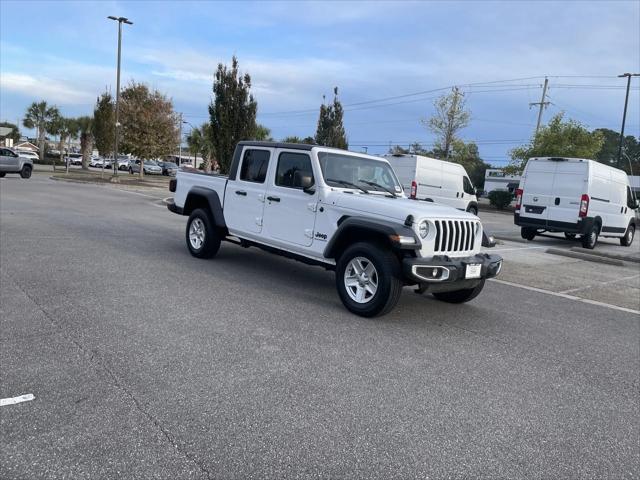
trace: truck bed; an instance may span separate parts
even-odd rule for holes
[[[203,172],[204,171],[180,169],[176,175],[177,184],[174,199],[174,204],[183,209],[188,192],[194,187],[200,187],[209,189],[215,191],[218,195],[221,203],[224,205],[224,199],[225,189],[228,179],[227,175]]]

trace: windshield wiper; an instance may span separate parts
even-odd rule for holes
[[[362,187],[358,185],[357,184],[342,180],[332,179],[328,178],[324,180],[327,182],[331,182],[341,184],[341,185],[353,187],[362,191],[368,195],[369,191]]]
[[[374,187],[380,188],[390,194],[395,198],[397,197],[396,193],[389,189],[375,182],[359,179],[358,181]]]

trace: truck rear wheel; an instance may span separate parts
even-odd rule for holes
[[[211,258],[218,252],[221,243],[221,239],[212,219],[207,211],[203,209],[196,209],[190,214],[186,228],[186,241],[190,252],[194,257],[201,258]]]
[[[394,308],[400,297],[402,290],[402,282],[400,278],[400,263],[398,259],[393,253],[374,244],[361,242],[352,245],[346,249],[339,259],[336,266],[336,287],[342,302],[349,311],[357,315],[365,317],[372,317],[386,314]]]
[[[583,248],[592,249],[596,246],[598,238],[599,232],[599,225],[594,224],[586,234],[581,237],[581,241]]]
[[[484,278],[477,286],[469,289],[463,289],[454,291],[433,293],[433,296],[437,299],[449,303],[462,303],[467,302],[473,299],[478,296],[483,289],[485,284]]]
[[[522,227],[521,230],[521,236],[522,238],[530,241],[534,239],[537,233],[536,229],[529,227]]]

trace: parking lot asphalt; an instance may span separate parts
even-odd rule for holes
[[[35,400],[0,407],[0,478],[637,478],[640,474],[640,320],[635,266],[604,265],[546,254],[534,244],[504,241],[495,249],[507,260],[500,281],[488,282],[481,296],[466,305],[448,305],[406,290],[393,313],[374,320],[352,316],[342,306],[335,291],[332,273],[259,251],[224,244],[215,260],[203,261],[189,256],[184,241],[185,218],[170,214],[160,202],[163,192],[126,191],[115,187],[56,182],[41,174],[27,181],[8,176],[0,181],[0,399],[33,393]],[[612,286],[611,299],[570,290],[590,285]],[[480,213],[486,224],[501,222]]]

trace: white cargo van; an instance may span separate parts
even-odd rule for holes
[[[627,246],[631,245],[638,222],[638,202],[632,192],[627,175],[624,171],[591,160],[571,158],[546,157],[529,159],[526,165],[517,190],[514,217],[515,224],[521,227],[521,236],[530,241],[539,233],[546,231],[553,232],[563,232],[568,239],[580,234],[583,247],[591,249],[596,245],[598,236],[620,238],[621,245]]]
[[[411,198],[444,204],[478,215],[478,204],[475,190],[463,165],[418,155],[404,154],[389,154],[383,156],[391,164],[407,195]]]

